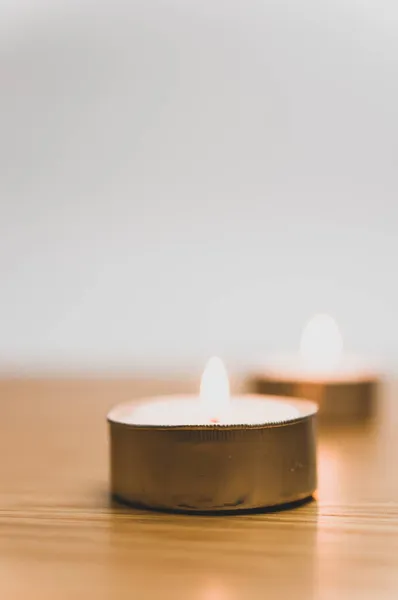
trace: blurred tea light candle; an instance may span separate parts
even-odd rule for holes
[[[375,407],[378,378],[374,372],[364,367],[357,358],[346,356],[343,351],[343,339],[337,324],[332,317],[326,314],[317,314],[309,321],[302,332],[299,355],[277,357],[266,362],[263,368],[252,374],[249,387],[260,394],[286,395],[307,398],[317,402],[319,406],[319,415],[324,419],[358,419],[370,417],[373,413]]]
[[[289,398],[274,398],[261,395],[230,396],[228,376],[221,359],[214,357],[209,360],[202,377],[199,396],[183,395],[156,397],[119,405],[108,413],[111,443],[111,488],[114,496],[124,501],[153,508],[195,511],[238,510],[275,505],[310,497],[316,487],[316,467],[313,419],[317,411],[315,403]]]

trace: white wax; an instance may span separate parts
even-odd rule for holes
[[[307,362],[298,354],[296,355],[289,355],[277,356],[272,359],[264,360],[264,367],[257,371],[258,375],[283,380],[331,382],[337,382],[367,380],[375,377],[375,373],[369,369],[356,357],[343,355],[338,363],[329,368],[326,367],[321,364],[312,364]]]
[[[300,413],[297,407],[285,401],[271,397],[267,398],[259,396],[248,395],[246,396],[232,397],[228,406],[222,409],[221,414],[217,414],[216,407],[213,414],[205,407],[198,396],[170,396],[151,398],[143,401],[135,406],[131,405],[123,414],[118,416],[118,420],[127,424],[161,426],[208,425],[258,425],[270,423],[275,423],[298,418]]]

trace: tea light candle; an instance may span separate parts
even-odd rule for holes
[[[338,420],[366,418],[372,415],[375,405],[378,378],[376,374],[360,365],[358,361],[344,354],[342,335],[335,321],[329,315],[319,314],[312,318],[303,330],[300,347],[300,353],[296,356],[283,356],[268,362],[267,366],[251,375],[250,388],[257,393],[309,398],[319,404],[319,415],[324,420]]]
[[[228,376],[220,359],[213,357],[208,363],[201,380],[200,396],[165,396],[120,405],[111,410],[108,416],[111,451],[111,492],[117,499],[145,507],[179,511],[223,511],[255,509],[297,501],[311,496],[316,488],[316,462],[314,420],[317,409],[315,403],[287,398],[283,399],[252,395],[230,397]]]

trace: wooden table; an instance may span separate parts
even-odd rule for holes
[[[6,600],[32,599],[51,600],[84,598],[121,600],[170,599],[198,600],[317,599],[398,599],[398,494],[397,455],[398,410],[392,384],[381,397],[379,416],[373,424],[321,430],[319,438],[319,493],[316,501],[291,511],[257,515],[205,517],[150,513],[113,506],[108,495],[108,458],[106,414],[111,405],[134,396],[171,388],[164,383],[117,381],[56,381],[2,380],[0,384],[0,598]]]

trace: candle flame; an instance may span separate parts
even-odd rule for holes
[[[317,314],[306,325],[302,334],[300,346],[300,354],[305,367],[322,371],[330,371],[336,368],[341,359],[343,348],[343,341],[341,333],[337,324],[333,318],[326,314]]]
[[[217,422],[223,411],[228,407],[230,398],[230,390],[229,381],[225,366],[220,358],[216,357],[211,357],[207,363],[201,379],[200,394],[202,405],[212,422]]]

